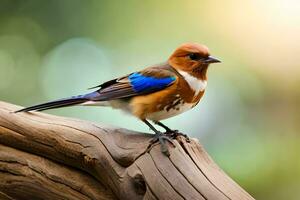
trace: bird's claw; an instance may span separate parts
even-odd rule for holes
[[[175,145],[172,140],[174,138],[172,137],[171,136],[164,133],[156,133],[155,135],[150,142],[150,143],[147,149],[150,150],[153,144],[156,144],[154,143],[159,142],[161,146],[161,152],[167,156],[169,157],[170,155],[170,153],[167,146],[166,141],[170,143],[174,148],[175,146]]]
[[[166,134],[172,136],[170,137],[175,139],[179,136],[183,136],[186,140],[188,142],[190,142],[190,138],[185,134],[180,132],[177,130],[170,130],[166,131]]]

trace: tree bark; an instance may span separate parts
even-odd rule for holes
[[[221,200],[226,199],[247,200],[254,199],[221,170],[212,160],[197,140],[193,139],[189,142],[183,137],[179,137],[174,141],[175,147],[169,144],[170,158],[161,153],[159,144],[155,144],[149,151],[145,151],[151,139],[151,134],[140,133],[119,128],[114,128],[83,121],[76,119],[65,118],[37,112],[27,113],[12,113],[20,107],[0,101],[0,199],[10,200],[15,199],[93,199],[97,200],[106,199],[110,200],[115,199],[133,200],[138,199],[172,199]]]

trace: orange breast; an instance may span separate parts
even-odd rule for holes
[[[181,79],[177,79],[175,83],[169,87],[165,89],[151,94],[133,97],[130,103],[132,114],[141,119],[146,119],[151,116],[155,113],[163,111],[162,115],[166,115],[165,116],[165,119],[178,113],[172,109],[177,109],[180,115],[180,106],[185,106],[188,104],[191,108],[195,106],[199,101],[203,95],[204,91],[199,92],[197,96],[194,96],[195,92],[189,87],[185,80]],[[184,112],[186,109],[184,107]],[[164,117],[159,117],[163,119]],[[173,112],[172,113],[167,112]],[[151,119],[154,120],[156,119]]]

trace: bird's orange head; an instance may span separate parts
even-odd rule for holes
[[[195,43],[184,43],[175,50],[168,60],[169,64],[177,70],[186,72],[192,75],[197,78],[206,79],[206,74],[209,64],[221,62],[221,61],[211,56],[210,57],[209,51],[207,47],[203,45]]]

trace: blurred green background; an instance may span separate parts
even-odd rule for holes
[[[160,1],[156,0],[135,1],[69,0],[0,0],[0,100],[26,106],[68,96],[85,93],[86,89],[102,82],[156,63],[165,61],[175,48],[183,42],[199,42],[208,46],[212,54],[222,60],[223,64],[213,65],[209,70],[209,84],[202,102],[193,110],[165,121],[171,127],[179,129],[193,137],[198,137],[210,154],[215,160],[228,174],[257,199],[283,199],[296,200],[300,199],[300,92],[300,68],[299,64],[300,42],[300,0],[226,0],[222,1],[212,0],[189,0],[185,1],[173,0]],[[146,126],[132,117],[108,108],[90,107],[74,107],[49,111],[49,113],[100,122],[142,131],[149,131]]]

